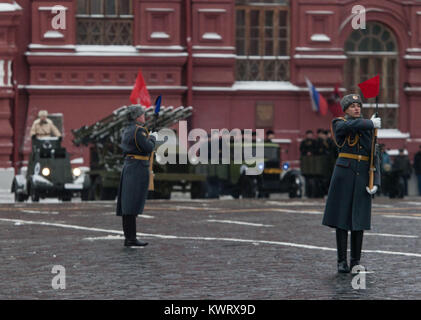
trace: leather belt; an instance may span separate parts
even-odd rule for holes
[[[149,156],[145,156],[132,154],[128,154],[125,156],[136,159],[137,160],[149,160]]]
[[[353,159],[360,161],[362,160],[365,161],[369,161],[369,157],[367,156],[354,154],[346,153],[339,153],[339,157]]]

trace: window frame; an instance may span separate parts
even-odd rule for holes
[[[120,0],[113,0],[116,10],[116,14],[105,14],[107,0],[100,0],[101,4],[101,14],[91,14],[92,0],[83,0],[84,2],[85,13],[75,13],[76,23],[76,40],[78,45],[102,45],[106,46],[113,45],[133,45],[134,25],[133,5],[133,1],[128,0],[130,14],[120,14]],[[127,23],[130,30],[127,42],[122,44],[108,43],[106,35],[107,33],[107,27],[108,27],[115,22],[117,29],[119,24],[123,23]],[[80,26],[84,21],[88,25],[97,23],[97,27],[101,30],[99,43],[85,40],[81,41],[79,37],[80,36],[78,30]],[[79,0],[77,6],[77,12],[79,11]],[[117,38],[117,43],[119,42]]]
[[[257,80],[242,80],[245,81],[289,81],[290,76],[289,72],[290,48],[290,37],[291,33],[290,22],[290,9],[288,4],[283,4],[277,5],[272,3],[268,4],[262,4],[254,3],[251,5],[235,5],[235,12],[236,44],[237,45],[238,15],[240,10],[244,12],[244,35],[242,39],[244,42],[244,54],[239,54],[238,47],[236,50],[237,69],[240,60],[250,60],[251,63],[259,61]],[[279,64],[286,60],[287,64],[285,74],[281,76],[274,74],[274,79],[265,79],[265,61],[272,60]],[[252,55],[250,46],[252,41],[251,14],[252,11],[259,11],[259,23],[258,30],[259,34],[258,38],[259,46],[257,55]],[[270,37],[272,41],[272,55],[266,55],[266,42],[268,38],[265,33],[266,29],[266,12],[273,12],[272,21],[272,36]],[[286,13],[285,26],[280,27],[279,22],[281,12]],[[281,42],[285,42],[285,55],[280,55],[279,51]],[[286,32],[286,36],[282,37],[278,36],[283,27]],[[236,70],[236,77],[237,81],[241,80],[239,76],[239,71]],[[252,78],[246,75],[245,78]],[[245,74],[250,73],[247,70]]]
[[[120,0],[113,0],[115,4],[116,12],[115,14],[105,14],[106,6],[106,1],[108,0],[100,0],[102,9],[100,14],[91,14],[91,1],[93,0],[84,0],[85,4],[85,13],[77,13],[76,11],[76,18],[80,17],[81,18],[88,18],[86,17],[93,18],[132,18],[134,17],[133,12],[133,1],[130,0],[128,1],[129,5],[129,12],[131,12],[131,14],[120,14]],[[77,4],[77,12],[79,8],[79,4]]]
[[[381,77],[379,101],[379,113],[384,119],[384,128],[397,128],[399,123],[399,102],[400,98],[399,91],[399,65],[400,63],[397,39],[393,31],[385,25],[375,21],[371,21],[372,25],[380,25],[384,31],[390,32],[391,40],[384,41],[383,47],[392,40],[396,51],[346,51],[347,42],[351,41],[358,45],[363,38],[358,39],[358,41],[352,40],[352,36],[355,31],[350,34],[344,45],[344,52],[347,57],[347,61],[344,66],[344,84],[347,89],[354,92],[358,91],[358,84],[367,80],[377,74],[375,66],[377,60],[381,60]],[[363,113],[366,117],[375,112],[375,98],[367,99],[363,106]],[[362,59],[367,59],[367,63],[368,69],[364,75],[360,73]],[[388,89],[391,75],[393,75],[393,90],[392,97],[390,94],[392,90]],[[366,38],[374,37],[369,33]]]

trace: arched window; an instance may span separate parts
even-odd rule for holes
[[[77,43],[89,45],[132,45],[133,13],[132,0],[77,0],[77,12],[76,16],[77,24]]]
[[[289,12],[288,0],[236,0],[236,51],[237,55],[236,68],[236,80],[243,81],[284,81],[289,80]]]
[[[393,33],[389,28],[382,24],[377,22],[367,22],[366,29],[359,29],[352,32],[345,44],[345,52],[348,58],[344,72],[345,86],[349,92],[360,92],[358,84],[379,74],[381,78],[379,100],[379,113],[383,120],[383,128],[398,128],[399,106],[398,85],[399,81],[398,64],[399,59],[398,50],[396,39]],[[375,98],[369,99],[363,99],[364,103],[363,113],[365,117],[371,116],[375,111]]]

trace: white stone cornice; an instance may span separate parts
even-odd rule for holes
[[[20,5],[16,3],[16,1],[15,0],[13,4],[7,3],[0,3],[0,12],[13,12],[22,10],[22,7],[18,6]]]
[[[296,59],[335,59],[346,60],[347,58],[347,56],[343,55],[305,55],[298,54],[294,55],[295,60]]]

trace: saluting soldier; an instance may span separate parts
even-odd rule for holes
[[[381,128],[381,119],[375,115],[369,120],[363,118],[361,113],[362,103],[360,96],[355,94],[344,96],[340,103],[346,117],[333,119],[332,124],[333,140],[340,150],[331,181],[322,224],[336,229],[336,234],[338,261],[338,273],[348,273],[356,265],[360,264],[363,235],[364,230],[370,230],[371,224],[371,205],[372,195],[376,193],[380,184],[380,164],[378,155],[375,159],[376,170],[374,177],[374,185],[372,189],[368,188],[371,149],[373,134],[373,128]],[[351,231],[351,255],[350,268],[347,263],[347,248],[348,230]]]
[[[50,137],[52,136],[61,137],[61,133],[60,132],[50,119],[46,118],[48,117],[48,111],[44,110],[40,110],[38,114],[39,118],[35,120],[31,128],[30,132],[30,136],[39,138],[42,137]]]
[[[148,129],[142,124],[137,123],[136,120],[144,123],[144,112],[142,106],[128,106],[129,110],[128,114],[129,122],[122,135],[121,147],[125,157],[119,188],[116,212],[117,216],[122,216],[124,236],[125,237],[124,246],[146,246],[148,243],[137,240],[136,235],[136,217],[143,212],[144,207],[148,192],[149,180],[149,163],[152,151],[154,150],[157,136],[156,132],[149,134]]]

